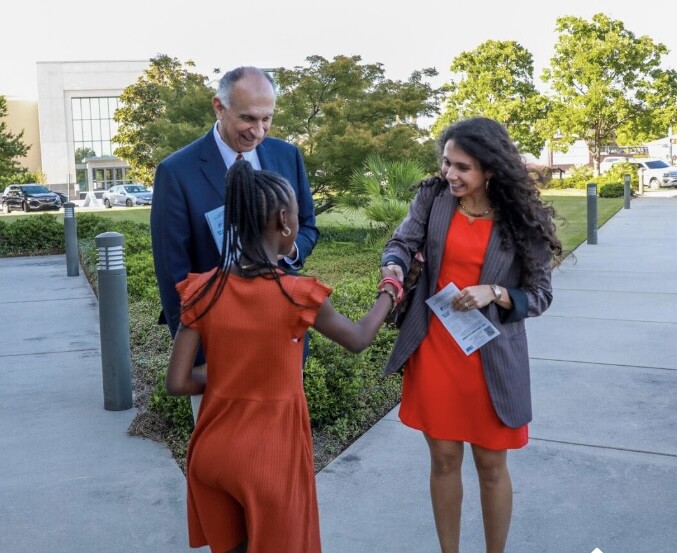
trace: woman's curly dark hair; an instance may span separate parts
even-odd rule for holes
[[[542,200],[534,177],[528,172],[525,162],[503,126],[494,120],[483,117],[473,117],[455,123],[445,129],[438,140],[438,147],[441,152],[449,140],[453,140],[456,146],[478,161],[482,169],[492,173],[487,189],[487,195],[493,207],[503,247],[513,245],[524,272],[525,280],[529,282],[538,261],[533,252],[540,250],[544,241],[556,264],[562,254],[562,245],[556,234],[554,207]]]

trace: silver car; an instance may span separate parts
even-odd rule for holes
[[[143,185],[137,184],[114,185],[103,193],[102,199],[105,207],[110,208],[114,205],[123,205],[129,207],[147,205],[151,205],[152,201],[152,191],[147,190]]]

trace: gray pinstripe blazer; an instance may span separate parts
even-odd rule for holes
[[[532,417],[528,350],[524,319],[540,315],[549,307],[552,299],[551,274],[551,256],[544,242],[542,252],[536,253],[540,263],[530,286],[524,286],[514,249],[502,249],[497,223],[491,233],[480,277],[480,284],[499,284],[507,289],[513,303],[513,309],[508,311],[492,303],[480,310],[500,331],[500,335],[483,346],[480,351],[484,373],[491,399],[498,416],[507,426],[516,428],[529,422]],[[441,191],[438,186],[423,186],[419,190],[404,221],[399,226],[384,249],[382,264],[392,260],[403,266],[406,274],[412,258],[424,240],[426,263],[418,286],[414,291],[408,312],[383,373],[388,376],[402,368],[421,343],[427,332],[432,313],[425,303],[426,299],[435,293],[447,232],[457,201],[445,185]],[[432,201],[432,207],[426,234],[427,213]]]

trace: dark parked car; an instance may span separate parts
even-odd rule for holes
[[[51,191],[43,185],[37,184],[16,184],[7,186],[2,195],[2,209],[4,213],[8,213],[14,210],[22,210],[25,212],[36,210],[59,210],[62,206],[62,201],[59,195]]]
[[[102,198],[104,204],[108,209],[115,205],[124,205],[128,207],[144,205],[151,205],[152,201],[152,192],[146,189],[143,185],[137,184],[115,185],[104,192]]]

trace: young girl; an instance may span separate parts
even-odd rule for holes
[[[204,394],[187,457],[188,515],[190,547],[209,545],[213,552],[298,553],[317,553],[321,551],[311,432],[301,371],[305,332],[309,326],[355,353],[369,346],[402,290],[389,269],[384,269],[377,299],[371,310],[356,324],[335,311],[328,298],[331,289],[314,279],[285,273],[277,267],[277,260],[291,250],[298,230],[297,205],[293,190],[283,177],[271,172],[253,170],[247,161],[237,161],[227,173],[224,230],[223,254],[218,267],[204,274],[191,274],[176,286],[182,301],[181,324],[176,334],[167,375],[167,391],[173,395]],[[192,366],[200,343],[206,352],[208,376]]]

